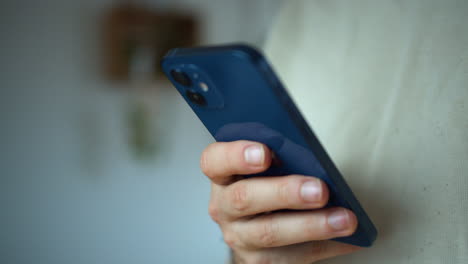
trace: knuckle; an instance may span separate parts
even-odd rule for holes
[[[288,206],[292,203],[291,202],[290,185],[288,181],[284,180],[282,181],[280,181],[277,187],[277,198],[281,204],[286,205],[284,206]]]
[[[210,172],[210,168],[208,165],[208,152],[210,148],[210,146],[209,146],[202,152],[200,160],[200,167],[202,171],[206,176],[210,177],[211,171]]]
[[[210,216],[214,222],[219,223],[219,211],[217,205],[215,203],[211,202],[208,208],[208,212]]]
[[[248,187],[246,183],[240,182],[238,182],[232,186],[232,190],[230,196],[231,203],[234,209],[240,213],[244,212],[248,210],[250,205],[249,201],[248,192]]]
[[[274,218],[274,214],[271,214],[264,218],[260,228],[258,232],[258,246],[263,247],[272,247],[278,244],[278,228],[277,223]]]
[[[278,263],[273,261],[279,261],[275,259],[274,258],[273,256],[269,254],[257,253],[258,254],[253,254],[249,256],[248,255],[246,259],[247,261],[245,263],[265,264],[269,264]],[[283,263],[282,261],[281,263]]]
[[[206,160],[205,161],[206,157],[206,150],[207,149],[203,150],[200,156],[200,167],[202,170],[204,172],[206,165],[205,166]]]
[[[267,256],[263,255],[259,257],[258,258],[256,263],[261,264],[272,264],[273,262],[273,261],[271,257],[272,256]]]
[[[232,249],[239,247],[240,243],[240,242],[237,235],[236,234],[232,229],[226,229],[224,230],[223,231],[223,238],[225,243]]]

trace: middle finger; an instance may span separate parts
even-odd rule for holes
[[[306,209],[315,209],[323,207],[327,203],[329,196],[329,192],[325,183],[317,178],[308,176],[290,175],[291,176],[273,177],[259,177],[246,179],[238,181],[224,188],[218,195],[221,214],[229,219],[234,219],[266,212],[284,209],[293,209],[297,210]]]

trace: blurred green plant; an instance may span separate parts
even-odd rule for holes
[[[135,157],[141,160],[146,160],[152,158],[156,155],[157,151],[157,146],[156,141],[157,137],[156,132],[154,128],[151,123],[151,112],[147,108],[142,102],[134,102],[131,106],[129,113],[129,126],[130,146]]]

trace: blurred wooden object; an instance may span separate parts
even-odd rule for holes
[[[198,37],[198,28],[196,19],[193,15],[180,13],[174,11],[168,12],[156,10],[152,10],[130,4],[123,4],[113,8],[106,13],[104,19],[104,64],[106,77],[111,80],[126,81],[132,78],[132,69],[137,67],[137,71],[151,71],[149,78],[154,79],[161,78],[160,60],[169,49],[176,47],[192,46],[196,44]],[[140,66],[134,64],[141,64]]]

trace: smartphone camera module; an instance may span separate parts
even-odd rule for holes
[[[169,71],[165,73],[169,75],[170,79],[178,90],[190,104],[190,105],[196,109],[201,107],[207,109],[220,109],[224,107],[224,102],[223,97],[213,81],[201,68],[194,64],[175,64],[170,66]]]
[[[170,75],[171,73],[172,78],[177,82],[183,85],[184,86],[191,86],[191,80],[187,74],[179,70],[171,70]]]
[[[186,93],[187,97],[194,103],[201,106],[205,106],[207,103],[205,97],[201,94],[197,92],[191,90],[187,90]]]

